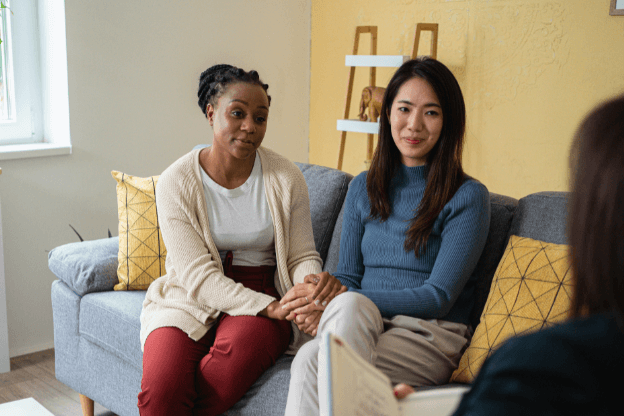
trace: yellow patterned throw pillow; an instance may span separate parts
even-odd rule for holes
[[[117,180],[117,191],[119,226],[119,232],[118,275],[119,283],[114,286],[114,290],[146,290],[153,281],[166,273],[165,268],[166,250],[158,224],[155,191],[158,176],[144,178],[134,177],[114,170],[111,175]]]
[[[461,358],[458,369],[452,375],[451,382],[468,383],[473,381],[485,360],[510,337],[540,330],[567,318],[572,294],[571,270],[568,259],[568,246],[553,244],[522,237],[512,236],[496,271],[484,309],[470,345]]]

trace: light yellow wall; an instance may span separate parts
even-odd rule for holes
[[[462,1],[444,0],[312,0],[311,94],[310,109],[310,162],[336,168],[340,132],[336,132],[336,118],[342,118],[349,69],[344,66],[344,55],[351,54],[356,25],[378,25],[378,55],[410,54],[416,22],[439,23],[438,58],[454,72],[463,90],[467,108],[467,144],[464,156],[465,171],[482,181],[491,191],[519,198],[533,192],[548,190],[567,190],[567,158],[572,136],[579,122],[589,109],[602,100],[624,91],[624,16],[609,16],[609,0],[476,0]],[[343,169],[354,174],[363,170],[366,134],[348,133]],[[356,78],[350,118],[356,118],[360,90],[368,84],[367,69],[356,69]],[[394,70],[378,69],[377,84],[385,87]],[[359,54],[368,54],[369,36],[363,34]],[[420,41],[424,52],[428,52],[428,40]]]
[[[210,65],[224,62],[259,71],[273,98],[264,144],[295,161],[308,162],[308,133],[310,46],[310,0],[268,0],[263,2],[206,0],[190,0],[182,2],[130,0],[94,1],[66,0],[66,16],[70,123],[73,155],[2,161],[0,174],[10,355],[14,356],[52,347],[53,333],[50,287],[55,278],[47,266],[47,252],[57,246],[79,240],[67,224],[73,225],[86,239],[106,238],[108,228],[117,236],[117,203],[112,169],[139,176],[158,174],[198,143],[212,142],[212,130],[197,105],[196,92],[200,73]]]

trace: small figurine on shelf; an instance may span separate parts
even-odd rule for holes
[[[382,87],[368,86],[363,89],[360,106],[359,119],[362,121],[366,121],[370,118],[370,121],[376,122],[380,114],[383,98],[386,89]],[[370,117],[368,117],[365,113],[367,106],[368,108]]]

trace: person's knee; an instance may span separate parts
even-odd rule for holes
[[[330,302],[323,315],[330,315],[338,313],[351,316],[355,316],[369,310],[372,313],[379,313],[375,304],[366,296],[356,292],[346,292],[339,295]]]
[[[212,347],[212,360],[226,362],[231,356],[242,362],[249,362],[249,366],[259,365],[265,369],[276,361],[287,349],[291,334],[290,323],[284,325],[277,321],[265,318],[251,317],[242,317],[236,326],[230,325],[228,329],[219,333]],[[204,366],[206,359],[205,357],[199,367]],[[250,345],[257,347],[250,349]]]
[[[155,409],[169,409],[173,405],[181,408],[190,407],[196,396],[194,386],[165,379],[151,377],[144,375],[141,384],[142,390],[139,396],[139,401],[140,407],[148,406]]]

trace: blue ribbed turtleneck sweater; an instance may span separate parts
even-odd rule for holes
[[[404,315],[426,319],[440,319],[468,324],[473,302],[474,283],[470,278],[486,242],[490,220],[489,192],[484,185],[474,179],[467,179],[439,214],[427,243],[425,252],[418,259],[412,251],[406,252],[404,248],[405,234],[424,193],[426,182],[426,166],[410,167],[401,165],[391,183],[390,192],[391,214],[385,222],[370,218],[370,205],[366,189],[366,172],[362,172],[352,181],[345,202],[338,267],[336,277],[350,290],[364,294],[375,303],[384,317]]]

